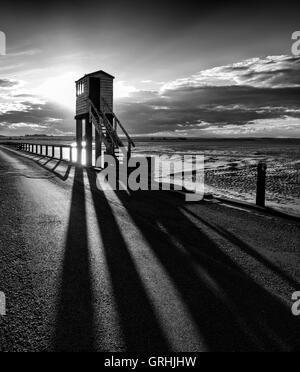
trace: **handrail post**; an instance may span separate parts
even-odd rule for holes
[[[71,147],[69,148],[70,152],[70,163],[73,163],[73,148]]]
[[[63,158],[63,148],[64,147],[60,146],[60,160],[64,159]]]
[[[264,207],[265,207],[266,191],[266,181],[267,165],[265,162],[261,162],[258,164],[257,173],[257,191],[256,202],[257,206]]]

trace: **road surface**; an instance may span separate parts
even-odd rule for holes
[[[178,351],[285,351],[299,350],[300,319],[291,313],[292,293],[300,290],[299,223],[262,213],[211,201],[189,204],[175,194],[164,192],[141,192],[135,193],[99,191],[96,186],[95,173],[46,158],[18,153],[1,146],[0,152],[0,291],[6,294],[7,316],[0,316],[0,351],[142,351],[155,352]]]

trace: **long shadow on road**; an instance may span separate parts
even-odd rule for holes
[[[85,199],[85,189],[83,181],[83,169],[80,167],[75,167],[75,171],[68,230],[65,251],[59,299],[59,305],[56,323],[55,348],[58,351],[93,351],[95,347],[95,336],[93,303],[92,288],[92,281],[90,269],[90,257],[89,259]]]
[[[209,350],[214,351],[265,351],[300,350],[299,335],[300,327],[299,322],[278,299],[250,277],[206,232],[204,220],[196,224],[182,212],[185,203],[173,197],[170,203],[163,192],[137,192],[129,195],[125,192],[116,192],[120,201],[175,285]],[[171,348],[163,333],[163,329],[147,294],[137,267],[129,251],[123,236],[127,231],[121,231],[105,193],[96,189],[96,173],[88,171],[88,175],[93,202],[102,239],[104,251],[119,315],[127,351],[167,351]],[[69,351],[93,351],[95,343],[94,314],[88,251],[84,186],[82,168],[76,168],[60,296],[60,302],[57,320],[56,349]],[[241,241],[235,240],[230,243],[238,246]],[[251,254],[252,250],[247,250],[245,254]]]
[[[300,327],[299,322],[280,301],[252,279],[198,226],[193,223],[182,212],[180,208],[186,204],[175,199],[170,203],[165,202],[163,194],[159,192],[137,192],[129,196],[124,192],[117,192],[118,197],[127,210],[135,224],[142,233],[155,254],[171,277],[198,327],[199,332],[204,338],[209,349],[213,351],[268,351],[299,350],[299,335]],[[199,270],[205,274],[202,279],[199,275]],[[210,279],[205,281],[205,275]],[[196,263],[198,267],[198,272],[195,268]]]
[[[111,279],[115,300],[116,301],[123,331],[127,351],[134,352],[155,352],[168,351],[169,347],[168,342],[164,335],[149,298],[146,292],[139,274],[125,242],[110,205],[103,192],[98,192],[95,187],[96,181],[96,176],[95,172],[89,172],[88,174],[91,187],[92,196],[103,243],[107,264]]]

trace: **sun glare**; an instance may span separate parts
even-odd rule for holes
[[[46,79],[41,86],[37,89],[37,93],[42,96],[50,100],[58,103],[70,109],[74,109],[75,105],[76,94],[75,89],[75,81],[78,77],[78,73],[69,72],[65,74],[58,76]]]

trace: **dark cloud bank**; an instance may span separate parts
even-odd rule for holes
[[[183,131],[182,127],[188,129],[199,128],[199,134],[211,126],[225,127],[229,125],[243,126],[259,119],[276,119],[288,117],[295,118],[300,118],[300,58],[280,56],[261,59],[255,59],[230,66],[225,66],[201,72],[186,79],[182,79],[165,85],[160,92],[138,92],[128,98],[121,100],[118,105],[118,109],[122,118],[131,128],[135,133],[145,134],[149,133]]]

